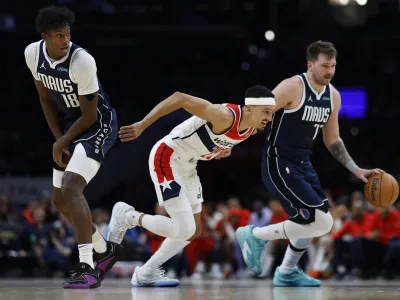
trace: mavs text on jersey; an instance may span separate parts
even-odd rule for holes
[[[103,164],[105,155],[111,147],[116,141],[118,129],[116,112],[110,105],[108,97],[104,92],[100,83],[97,78],[93,78],[97,73],[96,65],[93,57],[82,48],[71,42],[69,46],[68,54],[60,59],[54,60],[47,54],[45,41],[41,40],[27,46],[25,50],[25,56],[27,64],[35,80],[41,81],[46,89],[48,94],[55,104],[60,114],[63,133],[67,132],[74,122],[80,118],[82,114],[80,108],[79,95],[86,95],[98,92],[97,119],[88,129],[69,146],[71,152],[78,143],[81,143],[85,149],[87,156]],[[55,169],[63,169],[54,164]]]

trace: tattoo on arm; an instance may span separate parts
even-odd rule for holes
[[[93,100],[95,98],[96,94],[97,93],[93,93],[91,94],[83,95],[89,102]]]
[[[348,153],[345,147],[343,140],[339,139],[338,141],[333,144],[329,147],[329,150],[335,159],[345,166],[350,162],[352,161],[352,159]]]

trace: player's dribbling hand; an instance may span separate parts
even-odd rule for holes
[[[63,162],[63,149],[58,142],[55,142],[53,145],[53,159],[54,161],[59,167],[64,168],[67,166],[67,163]]]
[[[144,123],[142,122],[137,122],[133,124],[128,126],[124,126],[120,128],[119,134],[119,138],[120,138],[122,142],[127,142],[138,138],[146,128]]]
[[[365,169],[358,168],[354,173],[355,176],[360,179],[367,184],[368,180],[367,178],[372,175],[377,174],[385,173],[386,172],[382,170],[377,168],[369,170]]]
[[[222,151],[214,158],[217,160],[221,159],[222,158],[229,157],[231,155],[231,151],[233,150],[230,149],[226,149]]]

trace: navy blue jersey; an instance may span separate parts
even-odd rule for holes
[[[77,53],[85,50],[74,43],[70,43],[69,54],[57,61],[51,61],[49,57],[45,54],[46,48],[44,41],[41,41],[38,46],[36,66],[35,70],[38,78],[42,82],[51,98],[54,102],[60,113],[62,127],[63,133],[67,132],[70,128],[82,115],[80,108],[78,89],[78,83],[74,82],[72,75],[71,68]],[[84,146],[87,156],[103,163],[105,156],[117,139],[118,125],[116,112],[110,105],[108,98],[96,77],[98,85],[98,96],[97,117],[96,121],[69,146],[71,152],[79,142]]]
[[[39,52],[36,71],[41,81],[46,88],[49,95],[59,109],[64,127],[69,128],[81,115],[78,91],[78,85],[71,80],[70,67],[75,55],[80,51],[85,51],[84,49],[73,43],[71,43],[70,49],[68,55],[59,60],[56,65],[52,68],[44,52],[46,48],[44,42],[45,41],[40,41]],[[97,122],[99,122],[101,115],[108,114],[109,116],[112,109],[107,96],[102,89],[100,82],[98,82],[99,87],[98,96],[98,113]]]
[[[319,132],[327,121],[328,121],[333,110],[333,100],[332,87],[330,84],[325,86],[324,90],[318,94],[312,87],[305,73],[297,76],[302,80],[303,86],[302,98],[300,104],[295,108],[287,110],[281,109],[274,114],[273,120],[268,126],[266,132],[267,141],[263,152],[264,156],[275,157],[285,157],[297,161],[308,161],[312,152],[312,147]]]

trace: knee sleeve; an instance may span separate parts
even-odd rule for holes
[[[326,213],[316,208],[315,213],[315,220],[316,221],[311,224],[315,230],[318,230],[319,235],[323,235],[331,231],[333,224],[333,220],[332,216],[329,211]]]
[[[301,250],[303,249],[307,249],[311,243],[313,238],[304,238],[300,239],[294,239],[290,240],[290,244],[297,249]]]
[[[176,240],[180,240],[185,241],[189,239],[195,234],[196,230],[196,224],[193,215],[192,211],[186,211],[188,212],[183,212],[174,214],[170,216],[172,220],[172,234],[171,238]]]

